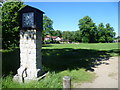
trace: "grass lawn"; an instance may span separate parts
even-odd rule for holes
[[[116,43],[101,43],[89,44],[81,43],[79,44],[51,44],[43,45],[42,50],[42,61],[44,69],[44,70],[49,71],[49,74],[43,79],[38,82],[33,82],[26,84],[19,84],[12,81],[12,78],[16,71],[19,67],[19,57],[19,48],[18,48],[14,50],[10,50],[2,51],[3,53],[3,62],[2,60],[3,73],[4,77],[2,82],[3,88],[62,88],[62,78],[67,75],[71,77],[73,83],[79,82],[80,83],[84,82],[88,82],[94,79],[95,78],[95,74],[93,73],[87,72],[87,70],[95,71],[91,68],[102,63],[99,62],[102,60],[107,60],[112,56],[119,56],[120,50],[119,48],[118,50],[118,44]],[[11,71],[14,73],[11,75],[9,75],[10,70]]]
[[[118,49],[118,43],[82,43],[78,44],[51,44],[43,45],[42,49],[61,49],[66,48],[79,49],[90,49],[103,50],[109,50]]]

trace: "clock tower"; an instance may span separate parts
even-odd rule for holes
[[[42,62],[41,54],[42,40],[43,21],[43,16],[44,12],[42,12],[42,11],[27,5],[28,6],[26,6],[19,11],[20,15],[20,67],[17,71],[17,73],[14,77],[14,80],[20,82],[25,82],[33,80],[38,80],[41,75],[43,75]]]

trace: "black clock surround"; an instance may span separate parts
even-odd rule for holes
[[[28,30],[32,29],[43,30],[43,16],[44,12],[40,10],[35,8],[28,5],[27,5],[19,11],[20,19],[19,18],[20,22],[20,26],[21,30],[27,30],[30,29]]]

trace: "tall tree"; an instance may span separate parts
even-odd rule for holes
[[[21,8],[25,6],[24,4],[23,6],[23,2],[5,2],[2,7],[2,36],[3,34],[2,41],[2,48],[5,49],[12,47],[18,46],[19,40],[19,25],[18,14],[19,14],[18,12]]]
[[[114,39],[115,33],[113,27],[111,27],[109,23],[105,25],[107,26],[106,27],[102,24],[104,23],[100,23],[98,26],[98,41],[103,43],[108,42],[112,42]]]
[[[62,37],[62,32],[60,30],[56,30],[55,32],[54,30],[54,36],[57,36]]]
[[[115,33],[113,27],[112,28],[108,22],[106,25],[106,42],[112,42],[114,39]]]
[[[82,36],[81,38],[82,34],[80,30],[76,30],[78,31],[75,31],[75,36],[74,34],[75,42],[78,41],[76,42],[81,42],[82,38]]]
[[[43,34],[42,38],[43,37],[46,35],[52,35],[52,34],[54,30],[52,24],[53,26],[53,21],[48,17],[45,15],[43,17],[43,29],[42,36]]]
[[[63,39],[64,39],[68,41],[70,40],[71,35],[70,31],[63,31],[62,35]]]
[[[73,31],[69,31],[69,39],[72,43],[73,40],[75,43],[75,32]]]
[[[104,23],[100,23],[98,26],[98,39],[97,37],[98,41],[99,42],[105,43],[106,41],[106,30],[103,24]]]
[[[96,42],[96,41],[97,27],[93,21],[89,16],[87,16],[83,17],[83,18],[79,20],[79,24],[78,25],[80,30],[82,34],[82,42],[87,42],[92,43]]]

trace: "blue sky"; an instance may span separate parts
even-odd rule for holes
[[[68,31],[74,31],[79,30],[78,26],[78,22],[80,18],[81,20],[84,16],[88,16],[87,15],[91,17],[96,24],[97,25],[102,22],[105,24],[108,23],[112,24],[111,25],[114,29],[117,34],[118,32],[118,2],[25,2],[25,4],[35,7],[43,11],[44,13],[45,11],[45,15],[46,15],[51,19],[52,19],[54,23],[53,22],[53,27],[55,30]]]

